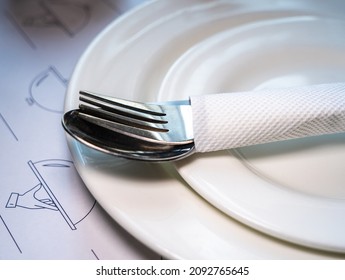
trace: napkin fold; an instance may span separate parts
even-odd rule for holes
[[[195,147],[197,152],[207,152],[285,140],[327,134],[340,133],[345,131],[345,83],[333,83],[299,87],[228,93],[193,96],[191,98]]]

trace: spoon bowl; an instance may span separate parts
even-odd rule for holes
[[[182,145],[167,145],[154,143],[147,141],[133,138],[123,134],[110,130],[87,121],[79,116],[79,110],[75,109],[65,113],[62,119],[62,124],[66,132],[79,142],[93,149],[112,155],[131,159],[154,162],[171,161],[181,159],[188,156],[194,152],[194,144],[193,142]]]

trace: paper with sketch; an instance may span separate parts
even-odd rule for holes
[[[88,191],[80,179],[71,160],[61,122],[64,97],[69,78],[79,57],[94,37],[108,24],[128,9],[142,1],[94,0],[13,0],[1,2],[0,31],[1,36],[0,43],[1,59],[0,68],[1,90],[0,115],[0,145],[1,149],[0,164],[0,259],[156,259],[160,257],[134,239],[105,213]]]

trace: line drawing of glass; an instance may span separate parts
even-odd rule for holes
[[[32,81],[29,88],[29,94],[30,96],[27,100],[28,104],[31,105],[35,104],[44,110],[56,113],[62,113],[63,109],[66,87],[68,82],[59,72],[54,66],[50,66],[45,70],[36,76]]]
[[[50,159],[36,162],[28,161],[28,165],[38,181],[34,187],[30,187],[25,193],[11,192],[5,208],[24,208],[30,210],[43,210],[56,211],[60,212],[61,216],[72,230],[77,230],[77,224],[87,217],[96,205],[96,200],[88,193],[84,189],[80,188],[80,180],[71,161],[58,159]],[[76,208],[76,202],[78,205]]]
[[[21,2],[21,7],[14,7],[21,12],[16,15],[20,17],[20,24],[24,27],[42,28],[57,27],[64,31],[68,36],[73,37],[87,25],[90,19],[91,13],[90,5],[83,3],[79,3],[75,1],[51,0],[42,0],[36,2],[37,6],[36,9],[39,8],[39,12],[35,11],[28,14],[29,6],[26,5],[31,5],[34,3],[25,3],[26,1]]]

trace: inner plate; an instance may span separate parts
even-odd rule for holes
[[[212,154],[199,155],[176,163],[177,169],[184,179],[200,194],[214,205],[229,215],[257,229],[281,238],[304,245],[322,249],[345,252],[345,224],[343,223],[345,210],[345,134],[339,134],[256,146]],[[214,33],[194,46],[177,61],[167,74],[160,90],[159,99],[184,99],[194,94],[202,94],[294,86],[345,81],[345,20],[333,19],[323,15],[319,14],[311,15],[307,12],[303,15],[281,15],[278,19],[270,16]]]
[[[218,210],[200,197],[180,178],[171,164],[152,164],[130,161],[110,156],[90,149],[68,137],[68,142],[77,169],[81,177],[91,192],[108,213],[129,232],[148,246],[166,258],[202,259],[343,259],[345,255],[310,249],[276,239],[246,226]],[[152,101],[157,99],[157,94],[170,69],[174,68],[175,62],[199,42],[210,37],[219,29],[225,30],[232,26],[266,17],[278,18],[283,14],[301,15],[300,6],[307,5],[302,1],[281,3],[277,14],[269,1],[247,1],[230,1],[178,0],[176,1],[156,1],[148,3],[117,20],[102,32],[91,44],[78,62],[68,87],[65,106],[66,111],[78,107],[78,91],[84,89],[124,98]],[[214,158],[220,163],[216,153]],[[230,159],[226,152],[226,160]]]

